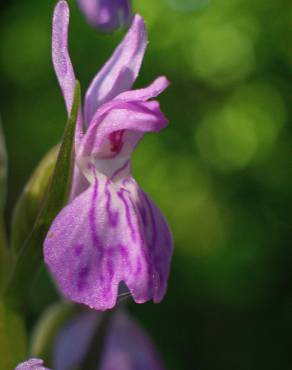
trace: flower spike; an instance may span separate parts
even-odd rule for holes
[[[97,310],[111,309],[116,303],[120,285],[125,284],[136,302],[141,303],[151,300],[160,302],[166,291],[173,246],[171,233],[162,214],[133,178],[131,174],[131,153],[146,132],[157,132],[166,126],[168,122],[156,100],[151,100],[161,93],[170,84],[165,77],[159,77],[147,88],[136,90],[130,90],[139,72],[147,42],[144,20],[137,14],[129,31],[112,56],[95,78],[88,91],[86,98],[87,130],[76,144],[76,163],[70,203],[55,218],[44,243],[44,252],[45,260],[61,291],[70,300],[87,305]],[[67,39],[68,14],[66,2],[62,1],[57,6],[55,16],[63,26],[61,34]],[[62,75],[57,71],[61,87],[63,82]]]

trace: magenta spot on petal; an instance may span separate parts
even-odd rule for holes
[[[76,256],[80,256],[84,248],[84,245],[80,244],[78,244],[74,246],[74,252]]]
[[[109,140],[111,145],[110,148],[111,152],[115,153],[119,152],[122,146],[122,138],[124,131],[125,130],[117,130],[119,131],[115,131],[109,134]]]
[[[87,286],[87,282],[86,279],[88,275],[90,270],[89,266],[82,267],[78,274],[78,280],[77,287],[78,285],[78,290],[81,291]]]

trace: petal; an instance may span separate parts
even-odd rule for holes
[[[99,176],[89,189],[73,200],[68,206],[63,209],[52,224],[44,244],[45,261],[49,267],[62,293],[72,301],[85,304],[97,310],[104,310],[112,308],[116,303],[119,285],[122,281],[126,284],[136,302],[141,303],[152,299],[156,302],[160,301],[165,293],[167,282],[172,249],[171,237],[166,224],[159,212],[143,193],[142,197],[136,182],[132,179],[123,180],[124,184],[111,182],[104,176]]]
[[[37,359],[31,359],[27,361],[18,365],[15,370],[50,370],[41,365],[43,365],[43,360]]]
[[[155,97],[161,94],[169,85],[170,84],[166,77],[162,76],[160,76],[149,85],[148,87],[140,89],[127,91],[122,93],[117,96],[116,96],[115,100],[132,101],[146,101]]]
[[[143,18],[137,14],[134,19],[131,27],[126,35],[109,60],[95,77],[90,86],[86,94],[85,103],[85,117],[88,125],[90,125],[92,119],[98,107],[102,104],[112,99],[117,95],[131,88],[138,75],[145,51],[147,43],[147,39],[146,30]]]
[[[53,364],[54,370],[71,370],[77,368],[83,360],[89,348],[93,336],[99,324],[102,317],[102,314],[95,311],[86,311],[88,312],[83,312],[70,319],[60,330],[56,337],[55,342],[53,345]]]
[[[148,132],[157,132],[166,126],[168,122],[166,118],[161,111],[158,102],[154,101],[146,102],[123,102],[117,101],[112,103],[111,108],[104,114],[100,114],[95,120],[94,124],[89,127],[81,143],[77,156],[77,160],[85,157],[94,156],[101,159],[114,157],[118,155],[128,157],[142,136],[141,133]]]
[[[73,102],[76,78],[68,51],[68,36],[69,18],[70,14],[67,2],[62,0],[58,2],[55,8],[53,19],[52,44],[52,55],[54,68],[64,97],[68,114],[70,114]],[[82,130],[82,115],[80,109],[77,123],[76,132],[78,137],[81,136]]]
[[[150,339],[147,334],[136,321],[127,314],[123,312],[117,312],[114,316],[109,326],[105,341],[104,348],[100,370],[161,370],[165,369],[159,356]],[[102,315],[95,312],[84,312],[75,317],[71,320],[62,328],[58,334],[54,344],[53,355],[53,362],[55,370],[69,370],[73,367],[81,364],[84,359],[85,355]]]
[[[170,264],[173,252],[173,238],[167,222],[161,212],[147,194],[140,189],[139,188],[140,202],[139,208],[143,224],[144,231],[147,244],[151,249],[151,253],[155,267],[157,280],[156,283],[159,289],[155,289],[155,293],[153,299],[154,302],[159,303],[163,298],[165,290],[166,292],[170,268]]]
[[[105,351],[101,364],[101,370],[118,370],[122,369],[133,370],[163,370],[165,368],[153,344],[147,334],[138,324],[135,320],[125,313],[120,312],[114,317],[107,340]]]
[[[73,175],[71,189],[70,194],[69,201],[71,201],[75,198],[80,194],[86,190],[89,186],[89,182],[88,181],[81,170],[79,168],[77,165],[75,165]]]
[[[78,0],[79,7],[84,13],[87,18],[88,22],[99,29],[106,32],[110,32],[122,26],[127,26],[131,20],[132,16],[130,0]]]

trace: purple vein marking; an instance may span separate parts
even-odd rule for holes
[[[112,182],[114,179],[114,178],[127,168],[130,162],[130,160],[127,160],[123,165],[123,166],[117,169],[113,174],[110,179]]]
[[[145,202],[146,202],[147,206],[149,210],[151,222],[151,228],[152,232],[151,245],[149,246],[151,249],[155,249],[157,241],[157,230],[156,226],[155,219],[153,212],[152,206],[147,196],[142,192],[141,192]]]
[[[122,189],[117,193],[119,198],[121,199],[123,203],[125,208],[126,216],[127,223],[129,227],[131,232],[131,236],[133,241],[136,241],[136,235],[135,231],[131,218],[129,206],[125,198],[123,193],[124,189]]]
[[[139,195],[139,202],[137,206],[139,211],[141,215],[142,221],[145,228],[147,227],[147,216],[145,207],[143,203],[143,199],[140,198],[143,198],[143,194],[140,188],[138,193]]]
[[[92,198],[91,207],[89,214],[89,220],[91,235],[92,241],[94,246],[98,249],[102,247],[99,240],[98,236],[96,232],[96,224],[97,226],[96,217],[96,207],[98,196],[98,181],[96,177],[94,185],[94,189]]]
[[[112,282],[114,275],[114,269],[112,260],[109,259],[107,262],[107,269],[110,281],[111,282]]]
[[[119,212],[117,211],[112,211],[111,208],[111,194],[109,188],[108,189],[110,182],[108,181],[107,180],[105,193],[107,198],[106,203],[106,211],[108,215],[110,225],[113,227],[116,227],[118,223],[119,219]]]
[[[78,274],[78,279],[77,286],[79,291],[81,291],[85,288],[87,284],[86,279],[89,273],[90,269],[88,265],[84,266],[86,267],[81,268],[81,269]]]
[[[129,270],[130,271],[132,270],[132,266],[131,262],[129,258],[129,253],[126,247],[122,244],[118,245],[119,251],[122,257],[122,259],[125,265]]]
[[[74,246],[74,251],[76,256],[80,256],[84,248],[84,245],[82,244],[78,244]]]

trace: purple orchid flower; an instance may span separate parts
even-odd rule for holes
[[[128,26],[131,22],[132,18],[131,0],[77,0],[78,4],[85,15],[87,19],[92,25],[105,32],[110,32],[124,26]]]
[[[169,84],[165,77],[157,78],[149,87],[138,90],[130,90],[139,72],[147,42],[146,32],[143,18],[136,15],[128,32],[110,59],[96,76],[88,89],[85,100],[85,119],[87,123],[87,131],[83,133],[82,113],[80,109],[75,138],[76,163],[75,174],[72,187],[71,202],[61,211],[52,224],[44,243],[44,252],[45,260],[61,291],[67,298],[78,303],[82,303],[97,310],[111,309],[116,303],[120,283],[125,283],[136,303],[143,303],[151,299],[155,302],[161,302],[166,290],[173,247],[171,234],[164,218],[153,202],[138,185],[131,175],[130,155],[145,132],[158,131],[167,126],[167,120],[160,110],[158,102],[152,99],[162,92]],[[53,60],[56,73],[62,89],[68,112],[72,105],[75,77],[67,48],[67,38],[69,18],[69,9],[66,1],[60,1],[56,6],[53,22]]]
[[[103,355],[102,355],[100,367],[96,367],[99,370],[163,370],[165,369],[159,356],[151,341],[141,327],[128,315],[119,311],[114,316],[109,326],[105,339]],[[97,329],[100,322],[101,314],[94,312],[85,312],[72,319],[60,330],[55,341],[53,352],[53,356],[54,370],[69,370],[81,364],[89,347],[96,329]]]
[[[51,370],[43,366],[43,360],[37,359],[31,359],[18,365],[15,369],[16,370]]]

